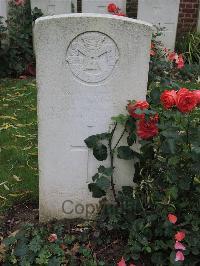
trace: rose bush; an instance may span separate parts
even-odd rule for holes
[[[192,91],[187,88],[158,86],[150,91],[147,96],[147,101],[129,102],[127,106],[127,114],[113,117],[114,127],[111,132],[92,136],[85,140],[88,147],[92,149],[96,159],[103,161],[110,157],[110,166],[106,167],[102,165],[98,168],[98,173],[93,176],[93,182],[88,185],[94,197],[106,199],[106,193],[111,189],[117,207],[104,202],[97,224],[109,234],[116,231],[120,231],[124,242],[127,243],[124,248],[124,265],[165,265],[200,265],[200,259],[200,183],[200,111],[198,98],[199,90]],[[122,187],[122,191],[117,192],[115,189],[114,176],[117,166],[114,165],[115,157],[126,160],[133,160],[135,169],[132,187]],[[121,128],[122,132],[117,141],[114,137],[115,131]],[[127,146],[120,146],[121,140],[127,138]],[[136,147],[138,141],[140,145],[140,153]],[[116,142],[112,143],[114,138]]]

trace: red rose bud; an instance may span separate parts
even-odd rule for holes
[[[174,225],[177,221],[177,217],[176,216],[172,214],[168,214],[168,218],[169,222],[173,223]]]
[[[127,108],[129,113],[132,117],[137,119],[141,119],[145,117],[145,114],[136,114],[135,112],[137,109],[144,110],[149,108],[149,106],[148,102],[144,101],[137,101],[136,103],[132,103],[128,104],[128,107]]]
[[[108,12],[113,13],[117,12],[118,11],[118,7],[113,3],[110,3],[107,8]]]
[[[191,111],[196,107],[197,103],[197,99],[194,93],[195,92],[189,91],[189,90],[185,88],[181,88],[177,93],[176,100],[176,105],[179,110],[180,111],[184,113],[190,112]]]
[[[185,237],[185,232],[181,231],[178,231],[175,235],[175,240],[178,241],[182,241]]]
[[[160,99],[160,100],[165,109],[169,109],[173,107],[174,105],[175,107],[176,101],[176,91],[174,90],[166,90],[161,94]]]

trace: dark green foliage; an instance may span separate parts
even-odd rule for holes
[[[179,89],[180,85],[173,83],[173,86],[152,86],[152,90],[149,91],[148,98],[151,108],[145,111],[135,110],[137,114],[145,113],[146,119],[149,119],[157,113],[159,116],[159,134],[155,137],[148,140],[140,140],[140,153],[134,150],[134,143],[137,135],[136,128],[136,119],[122,115],[113,118],[114,121],[124,126],[125,130],[122,131],[122,135],[128,135],[127,142],[127,146],[118,146],[119,140],[116,145],[111,145],[116,127],[116,125],[108,140],[108,150],[110,150],[111,168],[111,172],[107,174],[108,169],[102,166],[99,167],[98,172],[93,178],[93,182],[89,186],[90,190],[95,196],[102,197],[106,197],[106,193],[109,186],[109,180],[106,176],[110,176],[110,187],[113,193],[117,207],[114,205],[105,205],[98,220],[98,226],[109,232],[118,231],[122,233],[125,242],[127,243],[124,248],[124,256],[126,260],[130,262],[134,261],[136,265],[183,265],[179,262],[175,262],[174,237],[177,231],[182,230],[186,231],[186,237],[184,241],[186,248],[184,265],[198,265],[200,264],[200,176],[200,110],[198,106],[191,113],[183,114],[175,108],[166,111],[160,103],[160,95],[166,89]],[[114,156],[126,160],[131,160],[135,165],[135,170],[133,180],[134,183],[132,187],[123,187],[121,191],[116,195],[115,187],[112,183],[115,166],[112,162]],[[176,226],[169,222],[167,218],[169,213],[175,213],[178,219]],[[93,135],[91,140],[95,140]],[[133,141],[129,138],[132,137]]]
[[[185,60],[188,64],[195,64],[199,65],[200,63],[200,33],[198,32],[191,32],[187,34],[178,39],[176,43],[176,48],[179,52],[183,53]]]
[[[16,5],[14,1],[9,1],[9,10],[8,14],[6,34],[5,39],[6,39],[5,44],[2,51],[0,49],[0,59],[1,63],[0,72],[0,77],[13,76],[18,76],[22,74],[28,73],[33,75],[32,71],[28,70],[31,68],[34,69],[35,65],[35,59],[33,50],[32,27],[33,23],[35,19],[42,15],[41,10],[35,9],[31,12],[30,4],[30,0],[26,0],[24,5]]]

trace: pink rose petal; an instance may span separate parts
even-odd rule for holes
[[[179,250],[176,254],[175,262],[176,261],[184,261],[185,259],[184,254],[180,251]]]
[[[181,243],[177,241],[176,242],[174,248],[177,250],[186,250],[185,246]]]

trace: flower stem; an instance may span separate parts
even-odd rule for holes
[[[112,148],[112,142],[113,136],[117,126],[117,123],[115,123],[114,127],[111,133],[111,135],[109,139],[108,148],[109,146],[110,159],[110,163],[111,169],[115,170],[114,169],[114,155],[113,151],[114,151]],[[114,177],[112,172],[111,177],[111,188],[113,195],[114,199],[118,206],[120,206],[120,203],[118,199],[117,198],[116,189],[115,191]]]

